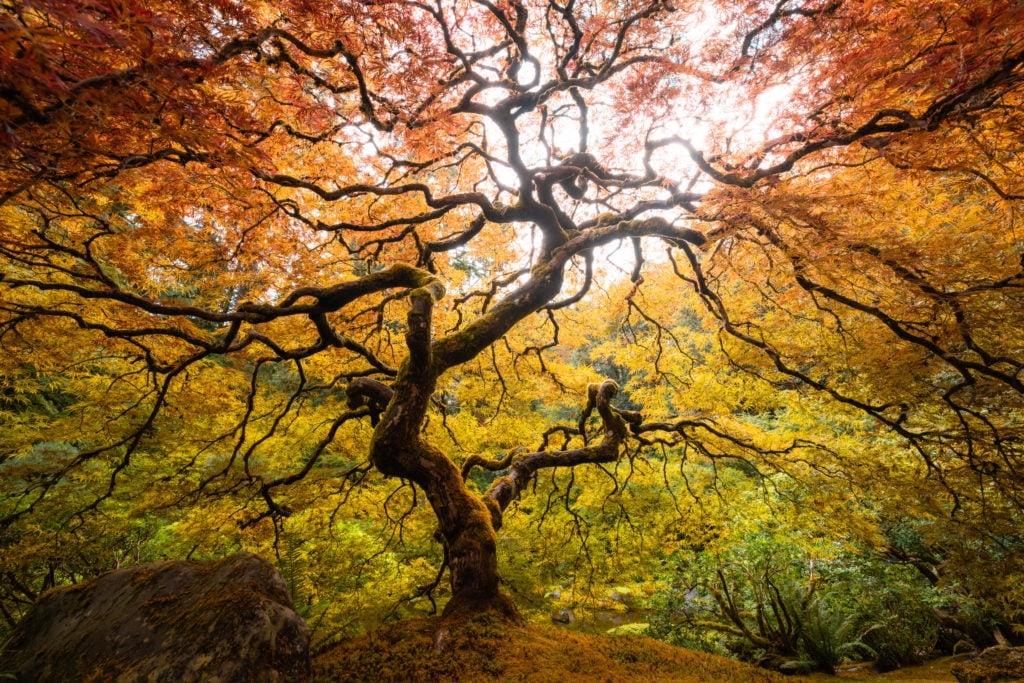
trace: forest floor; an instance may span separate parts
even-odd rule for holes
[[[846,668],[836,677],[818,674],[807,677],[786,676],[717,656],[675,647],[644,637],[591,635],[548,626],[512,627],[488,618],[474,620],[458,629],[438,631],[439,622],[432,618],[417,618],[391,624],[369,634],[343,640],[321,651],[314,659],[314,680],[319,682],[398,681],[405,683],[455,681],[526,681],[532,683],[579,681],[598,681],[606,683],[674,682],[689,683],[810,683],[814,681],[956,681],[948,671],[954,657],[879,675],[863,665]]]
[[[950,667],[955,663],[962,660],[964,655],[936,659],[917,666],[907,667],[884,673],[878,673],[872,670],[870,664],[861,663],[844,665],[835,677],[822,674],[814,674],[806,678],[812,681],[830,681],[845,683],[855,681],[909,681],[943,683],[956,683],[956,678],[950,672]]]

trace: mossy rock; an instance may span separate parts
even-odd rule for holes
[[[41,598],[14,631],[0,659],[0,672],[13,672],[16,681],[224,681],[304,681],[309,679],[309,629],[293,608],[285,583],[271,564],[256,555],[240,553],[222,560],[207,563],[170,561],[109,572],[85,582],[51,591]]]
[[[995,646],[987,649],[981,653],[967,660],[953,665],[950,670],[960,683],[994,683],[1000,681],[1019,681],[1024,680],[1024,648],[1020,647]]]
[[[605,635],[614,636],[640,636],[645,635],[650,628],[650,624],[645,622],[639,622],[626,624],[607,630]]]

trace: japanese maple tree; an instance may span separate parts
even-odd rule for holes
[[[246,524],[288,516],[287,490],[312,473],[340,433],[363,443],[368,464],[336,474],[341,480],[372,469],[416,484],[435,513],[451,579],[451,618],[491,608],[516,619],[516,607],[500,592],[495,538],[506,510],[540,470],[610,463],[653,444],[693,444],[706,456],[805,460],[828,445],[799,438],[768,447],[670,401],[654,414],[620,407],[615,381],[591,383],[579,419],[543,436],[544,448],[456,458],[423,427],[462,368],[540,317],[550,338],[520,348],[544,372],[544,359],[566,353],[559,325],[574,309],[601,316],[588,297],[597,289],[623,287],[631,304],[649,286],[703,303],[734,365],[785,391],[818,396],[864,415],[913,451],[956,508],[996,507],[1010,518],[1020,513],[1024,283],[1017,211],[1024,189],[1021,173],[1024,5],[1008,0],[901,5],[867,0],[689,1],[395,0],[391,2],[126,2],[8,2],[0,16],[0,328],[5,376],[2,525],[29,518],[55,496],[97,481],[71,518],[99,510],[138,463],[166,448],[186,497],[247,492]],[[39,450],[49,420],[17,409],[41,375],[60,375],[82,392],[56,448]],[[269,405],[263,393],[284,381],[270,368],[287,366],[292,385],[283,405]],[[302,443],[284,435],[303,410],[320,420]],[[465,482],[477,467],[503,473],[481,494]],[[284,450],[289,466],[260,464],[263,452]]]

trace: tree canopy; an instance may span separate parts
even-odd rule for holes
[[[24,554],[26,566],[6,576],[11,595],[31,595],[27,576],[53,584],[57,556],[78,533],[97,546],[105,523],[173,511],[179,524],[211,549],[222,517],[255,543],[320,510],[338,548],[336,516],[405,518],[429,503],[450,581],[449,617],[494,608],[516,619],[516,608],[499,588],[498,537],[521,515],[559,515],[582,536],[581,506],[623,520],[669,518],[688,543],[709,542],[751,502],[723,497],[737,475],[794,513],[789,523],[813,531],[827,526],[925,571],[942,571],[1019,617],[1024,595],[1017,584],[1024,487],[1024,262],[1019,211],[1024,194],[1024,5],[1014,0],[902,3],[873,0],[566,0],[395,0],[387,2],[42,2],[5,2],[0,19],[0,445],[0,544]],[[408,501],[369,495],[382,476],[401,480]],[[912,527],[936,560],[893,540],[894,530]],[[662,494],[633,485],[661,481]]]

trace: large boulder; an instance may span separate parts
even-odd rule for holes
[[[173,682],[198,681],[206,683],[307,681],[310,674],[309,629],[294,609],[284,581],[271,564],[254,554],[240,553],[222,560],[202,563],[169,561],[109,572],[88,581],[47,592],[18,625],[0,658],[0,672],[15,674],[17,681]]]
[[[965,661],[954,664],[951,668],[951,672],[960,683],[994,683],[998,681],[1019,681],[1024,680],[1024,648],[1020,647],[994,646]]]

